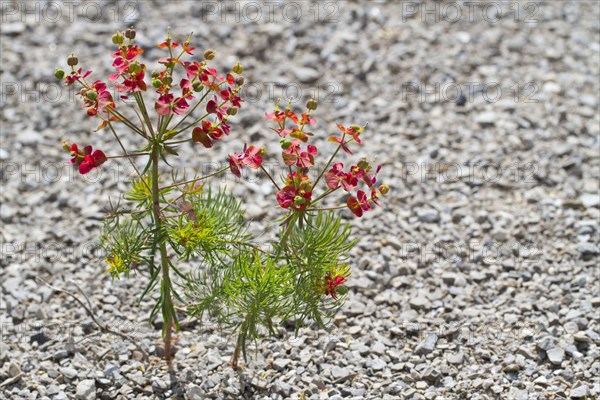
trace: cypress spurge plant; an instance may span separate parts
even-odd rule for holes
[[[136,172],[130,190],[111,206],[105,221],[101,241],[106,253],[107,272],[113,277],[148,275],[139,301],[150,297],[155,301],[148,321],[161,314],[166,360],[172,357],[172,332],[179,329],[179,315],[211,318],[236,337],[232,365],[237,367],[240,355],[246,356],[247,343],[275,331],[278,324],[286,320],[295,321],[297,331],[309,320],[325,327],[343,302],[347,291],[343,285],[350,275],[349,254],[354,243],[349,228],[333,210],[347,207],[358,217],[379,203],[378,198],[390,189],[385,185],[376,186],[379,169],[363,158],[347,169],[336,158],[343,152],[352,155],[351,145],[362,144],[363,127],[338,125],[339,133],[328,138],[337,146],[322,169],[316,169],[317,146],[307,143],[313,134],[308,128],[317,122],[310,116],[317,108],[317,102],[312,98],[302,114],[293,113],[290,104],[265,115],[274,123],[272,135],[280,141],[283,176],[272,176],[263,166],[264,148],[251,145],[229,156],[228,165],[210,175],[187,177],[170,166],[169,160],[179,156],[177,150],[181,145],[195,145],[201,154],[232,132],[228,120],[236,115],[243,102],[239,94],[244,81],[242,66],[238,63],[221,77],[209,64],[216,52],[208,50],[196,61],[190,35],[182,44],[172,40],[169,34],[158,47],[165,51],[165,57],[158,60],[158,67],[149,75],[140,59],[144,52],[134,41],[137,32],[132,28],[111,37],[116,50],[112,53],[114,71],[108,78],[122,101],[117,104],[104,81],[90,79],[91,71],[83,71],[76,56],[71,54],[66,61],[71,71],[56,69],[55,76],[67,85],[77,85],[87,115],[100,120],[97,130],[107,131],[123,153],[108,157],[102,150],[63,142],[80,174],[85,174],[114,158],[126,158]],[[241,202],[222,190],[213,190],[203,181],[228,171],[239,177],[244,167],[261,170],[277,190],[273,202],[283,210],[277,236],[271,242],[259,244],[247,228]],[[336,207],[323,207],[323,200],[340,190],[349,193],[344,204]],[[126,148],[122,139],[125,134],[140,145],[132,151]],[[193,271],[181,271],[182,261],[194,265]]]

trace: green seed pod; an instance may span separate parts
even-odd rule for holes
[[[389,185],[385,184],[383,184],[379,186],[379,191],[382,195],[386,195],[390,190],[390,189]]]
[[[201,82],[199,81],[195,81],[192,86],[194,91],[197,92],[199,92],[203,90],[203,86]]]
[[[362,158],[357,164],[357,165],[360,169],[367,170],[369,168],[369,164],[366,159]]]
[[[134,27],[130,27],[125,33],[125,37],[129,39],[134,39],[136,35],[136,33],[135,29],[132,28]]]
[[[242,76],[240,76],[236,78],[236,81],[235,81],[238,86],[240,86],[244,84],[244,77]]]
[[[87,95],[86,93],[88,99],[93,101],[94,100],[97,98],[97,94],[96,91],[92,90],[87,91]]]
[[[64,70],[57,68],[56,68],[54,76],[58,79],[61,80],[63,79],[65,74]]]
[[[155,78],[152,82],[152,86],[155,88],[158,88],[162,86],[162,82],[160,80],[156,79]]]
[[[306,105],[307,109],[312,111],[316,110],[318,105],[317,101],[313,98],[311,98],[307,103]]]
[[[237,114],[237,109],[238,108],[232,107],[227,110],[227,114],[233,116]]]
[[[210,49],[209,49],[204,52],[204,58],[207,60],[211,60],[215,58],[216,52],[214,50]]]
[[[121,33],[117,31],[112,37],[112,43],[118,45],[120,45],[124,43],[124,39],[122,34]]]
[[[153,78],[158,78],[160,74],[158,70],[156,69],[152,71],[151,76]]]
[[[68,57],[67,62],[67,64],[70,66],[74,66],[78,64],[78,58],[72,54]]]
[[[243,73],[243,69],[242,65],[238,61],[234,66],[232,70],[233,72],[237,74],[241,74]]]
[[[164,84],[170,85],[172,82],[172,77],[168,75],[167,75],[165,76],[164,76],[162,81],[163,81]]]

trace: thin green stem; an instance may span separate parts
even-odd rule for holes
[[[131,129],[138,134],[143,137],[147,137],[146,136],[143,131],[132,123],[129,119],[124,116],[114,108],[107,106],[105,109],[110,113],[120,119],[118,120],[122,122]]]
[[[189,117],[202,102],[208,95],[210,92],[210,91],[207,87],[206,92],[194,106],[176,125],[171,129],[174,130]]]
[[[324,169],[321,172],[315,182],[313,186],[314,187],[316,187],[317,183],[319,182],[323,175],[330,165],[338,153],[342,146],[342,142],[343,144],[345,139],[346,133],[344,133],[342,137],[341,142],[338,146],[338,147],[334,152],[330,158]]]
[[[225,167],[225,168],[210,174],[190,180],[182,182],[172,184],[172,185],[165,186],[159,189],[161,190],[178,186],[196,182],[202,180],[206,179],[213,176],[217,175],[225,171],[230,168],[229,167]]]
[[[337,188],[333,189],[329,189],[323,193],[313,200],[311,202],[313,205],[320,200],[338,189],[340,187],[338,186]]]
[[[162,227],[160,211],[160,193],[158,184],[159,180],[158,157],[159,148],[153,146],[152,153],[152,191],[154,226],[155,229],[154,240],[159,242],[159,248],[161,261],[162,277],[161,289],[162,291],[162,296],[163,321],[164,325],[163,330],[165,350],[165,359],[169,362],[171,358],[171,340],[173,321],[173,317],[172,285],[169,273],[169,261],[166,247],[166,243],[161,234]]]
[[[134,92],[134,97],[142,113],[142,117],[143,117],[150,132],[153,137],[156,137],[155,132],[154,132],[150,118],[146,108],[144,100],[142,95],[141,92]]]
[[[264,165],[260,165],[261,170],[264,172],[274,185],[277,189],[279,192],[280,188],[272,177],[268,172],[263,166]]]
[[[148,185],[144,179],[142,179],[142,176],[139,170],[129,155],[114,128],[109,120],[108,125],[112,132],[115,138],[119,144],[125,155],[130,162],[136,172],[138,176],[141,180],[146,186],[149,191],[150,189]]]
[[[143,152],[145,153],[131,153],[122,155],[112,156],[108,156],[107,159],[114,159],[123,158],[134,157],[148,155],[151,153]]]

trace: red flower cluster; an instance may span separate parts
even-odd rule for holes
[[[71,153],[72,158],[69,163],[72,164],[78,165],[80,174],[86,174],[96,167],[98,167],[107,161],[107,158],[101,150],[97,150],[93,151],[92,146],[87,146],[80,150],[76,144],[72,144],[64,143],[63,148]]]
[[[145,76],[146,66],[138,61],[136,57],[144,52],[143,50],[136,45],[125,45],[121,44],[117,50],[111,55],[114,58],[113,65],[119,72],[109,75],[109,81],[115,81],[120,78],[124,78],[124,82],[115,82],[114,85],[117,91],[128,94],[137,91],[146,91],[147,87],[144,80]],[[126,99],[127,95],[121,97]]]
[[[317,108],[316,100],[312,99],[307,103],[307,111],[299,116],[290,110],[290,105],[280,112],[278,104],[273,113],[265,113],[267,118],[276,122],[278,127],[272,129],[281,137],[282,157],[285,165],[290,168],[284,187],[277,192],[277,201],[282,208],[291,208],[296,211],[304,210],[310,205],[314,186],[308,178],[308,172],[315,164],[315,158],[318,153],[316,145],[308,144],[304,150],[301,144],[307,142],[312,133],[305,130],[306,126],[314,124],[316,120],[310,117],[310,112]],[[379,205],[377,200],[382,191],[378,192],[374,186],[377,180],[376,176],[382,166],[377,166],[374,172],[370,172],[373,166],[363,159],[357,165],[353,166],[346,173],[343,163],[336,161],[324,175],[329,191],[320,196],[316,197],[314,203],[341,187],[344,191],[348,192],[355,188],[362,180],[371,190],[371,196],[367,197],[364,191],[358,190],[356,197],[352,196],[347,200],[346,205],[356,216],[361,217],[363,212],[371,209],[370,202]],[[339,148],[352,155],[348,145],[350,142],[363,143],[359,136],[365,128],[355,125],[347,127],[337,124],[338,129],[342,132],[342,136],[333,136],[328,140],[339,144]],[[293,126],[286,126],[286,121],[293,121]],[[337,151],[327,165],[332,162]],[[295,166],[296,172],[290,171]],[[390,189],[386,186],[386,192]]]
[[[363,158],[356,166],[352,166],[349,172],[343,172],[343,163],[335,163],[329,171],[325,174],[327,186],[333,190],[341,186],[343,190],[348,192],[356,187],[361,179],[371,190],[371,197],[367,198],[366,193],[360,189],[357,193],[357,197],[350,196],[347,201],[347,206],[356,216],[360,217],[363,215],[363,211],[367,211],[371,209],[370,202],[380,206],[378,200],[379,194],[374,186],[377,181],[377,174],[381,168],[380,164],[376,167],[375,173],[371,175],[372,164],[370,164]]]
[[[277,193],[277,201],[282,208],[291,208],[298,211],[306,209],[310,204],[312,196],[312,183],[306,175],[298,172],[294,172],[289,174],[286,181],[286,185]]]

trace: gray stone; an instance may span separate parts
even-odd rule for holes
[[[312,83],[316,81],[321,77],[321,73],[315,69],[303,67],[298,67],[293,69],[294,74],[295,74],[297,79],[302,83]]]
[[[96,392],[95,381],[92,379],[84,379],[79,382],[76,387],[76,398],[79,400],[92,400],[96,399]]]
[[[415,350],[415,354],[418,355],[423,355],[431,353],[435,348],[437,340],[437,334],[432,333],[428,333],[425,337],[423,341],[416,346]]]
[[[78,371],[76,369],[69,367],[62,367],[58,369],[60,370],[59,371],[65,378],[69,379],[73,379],[78,375]]]
[[[546,351],[548,358],[552,364],[556,365],[560,365],[564,359],[565,352],[564,349],[556,347]]]
[[[597,194],[590,193],[586,193],[580,196],[580,200],[585,207],[588,208],[595,207],[599,205],[600,201],[600,196],[596,193]]]
[[[570,395],[571,398],[585,398],[585,397],[590,395],[590,391],[588,386],[586,385],[582,385],[577,387],[576,387],[571,390]]]
[[[451,364],[455,365],[459,365],[463,363],[464,359],[464,355],[461,351],[456,353],[451,353],[446,355],[446,360]]]
[[[280,371],[284,371],[287,367],[292,361],[291,359],[283,358],[279,358],[273,361],[273,366],[275,370]]]

